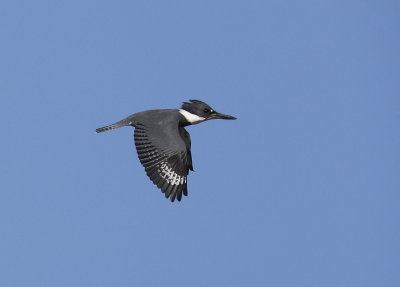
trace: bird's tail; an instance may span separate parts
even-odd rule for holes
[[[133,125],[131,124],[133,123],[125,119],[120,121],[119,121],[110,125],[99,128],[96,129],[97,134],[98,133],[111,130],[114,129],[129,125]]]

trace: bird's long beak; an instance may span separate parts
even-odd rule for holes
[[[232,116],[216,112],[214,112],[211,116],[210,118],[213,119],[223,119],[234,120],[238,118]]]

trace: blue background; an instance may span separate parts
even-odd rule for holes
[[[0,211],[0,286],[86,286],[400,286],[400,148],[400,5],[398,1],[89,1],[14,1],[1,1],[0,8],[1,57],[0,72],[1,122]],[[189,196],[179,203],[170,203],[147,178],[134,150],[131,127],[96,135],[94,129],[144,109],[176,108],[189,99],[202,99],[218,111],[237,116],[237,121],[212,121],[188,128],[191,133],[195,172],[189,176]]]

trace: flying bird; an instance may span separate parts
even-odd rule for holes
[[[237,118],[217,112],[207,104],[198,100],[190,100],[190,102],[184,102],[180,109],[165,109],[145,111],[133,114],[122,120],[107,126],[96,129],[97,133],[103,132],[125,126],[135,126],[134,139],[139,160],[144,167],[147,175],[151,180],[172,202],[176,199],[180,201],[183,195],[188,196],[187,185],[187,178],[189,170],[193,171],[190,134],[183,127],[214,119],[226,119],[233,120]]]

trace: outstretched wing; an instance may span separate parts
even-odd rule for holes
[[[155,185],[173,202],[176,198],[179,202],[183,195],[187,196],[187,177],[189,169],[193,170],[192,165],[192,161],[190,151],[190,136],[182,127],[165,125],[151,125],[135,124],[134,138],[137,151],[140,162],[144,166],[146,173]]]

